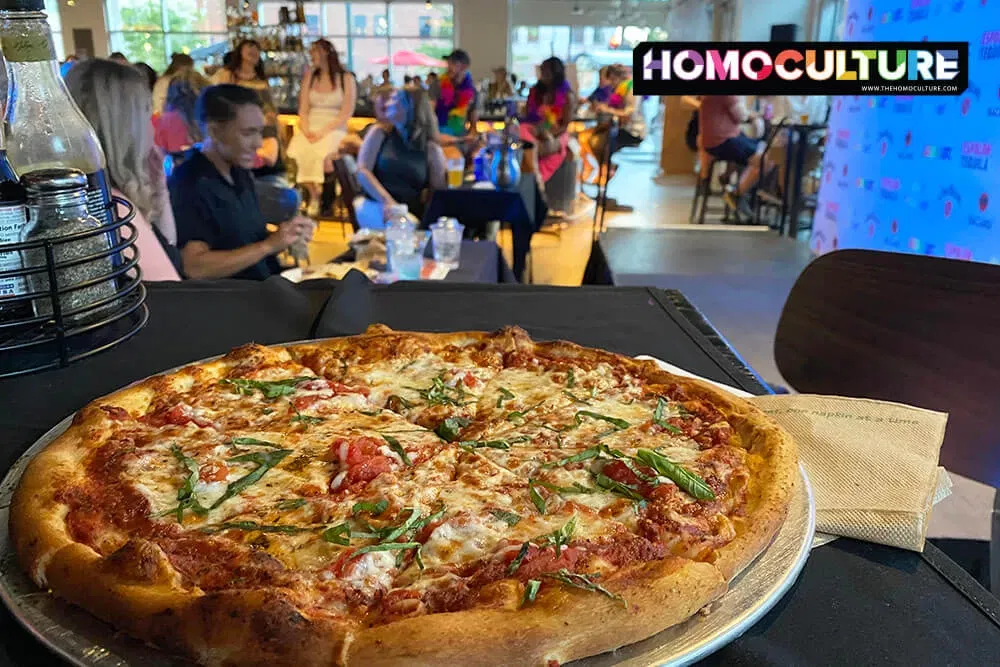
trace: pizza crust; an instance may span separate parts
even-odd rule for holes
[[[218,360],[189,366],[168,375],[155,376],[91,403],[77,414],[72,426],[30,462],[14,495],[10,512],[11,536],[22,564],[37,584],[86,609],[132,635],[210,665],[436,665],[455,662],[470,665],[521,664],[563,663],[640,641],[686,619],[724,593],[728,583],[766,548],[784,521],[797,477],[795,443],[774,421],[752,405],[703,382],[666,373],[653,364],[565,342],[533,343],[523,330],[511,328],[496,333],[407,334],[375,326],[361,336],[297,345],[289,348],[245,346]],[[348,348],[385,351],[403,345],[467,345],[494,337],[505,354],[523,351],[590,366],[604,362],[622,367],[652,384],[672,385],[691,398],[705,398],[724,413],[750,457],[751,480],[744,519],[736,521],[737,537],[717,552],[713,563],[669,558],[627,568],[600,583],[629,600],[629,607],[600,595],[548,584],[532,605],[523,609],[475,609],[414,617],[366,629],[331,617],[310,617],[282,590],[243,590],[208,593],[183,587],[182,580],[158,545],[133,539],[106,557],[72,539],[65,525],[65,506],[55,500],[60,489],[83,476],[82,462],[88,452],[104,444],[112,421],[102,407],[122,408],[134,415],[144,414],[161,394],[224,378],[236,368],[295,361]]]

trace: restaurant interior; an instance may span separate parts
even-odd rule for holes
[[[0,0],[0,40],[8,66],[5,181],[21,181],[28,219],[71,205],[42,198],[56,187],[87,189],[82,219],[108,225],[99,273],[61,246],[0,227],[0,461],[7,472],[0,500],[7,509],[19,475],[64,419],[97,398],[154,374],[252,343],[273,344],[358,334],[377,322],[402,331],[451,332],[521,326],[536,340],[564,340],[633,357],[644,355],[746,397],[796,439],[806,492],[799,539],[780,534],[761,558],[777,559],[773,578],[747,569],[738,610],[722,605],[701,637],[693,620],[626,648],[566,665],[683,665],[998,664],[1000,642],[1000,243],[994,211],[1000,200],[1000,167],[990,152],[1000,137],[1000,3],[953,0],[309,0],[44,0],[56,93],[82,124],[35,122],[31,104],[32,65],[7,31],[43,0]],[[952,96],[645,96],[634,93],[632,49],[641,42],[830,42],[967,41],[971,83]],[[112,630],[19,578],[4,516],[0,665],[181,665],[157,650],[124,643]],[[28,133],[86,133],[100,154],[105,219],[93,212],[93,168],[32,153]],[[11,200],[0,182],[0,216]],[[481,664],[513,664],[500,654]]]

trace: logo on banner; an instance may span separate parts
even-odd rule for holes
[[[912,131],[908,130],[907,131],[904,136],[904,146],[900,148],[897,154],[897,158],[900,160],[910,160],[914,159],[915,155],[912,145]]]
[[[946,188],[942,189],[938,199],[942,202],[942,209],[945,218],[950,218],[953,212],[955,207],[960,205],[961,201],[961,196],[952,184]]]
[[[987,117],[1000,117],[1000,106],[995,106],[987,108]],[[1000,98],[1000,87],[998,87],[997,94],[998,98]]]
[[[865,222],[867,230],[869,237],[874,237],[878,229],[879,221],[877,217],[873,213],[866,218]]]
[[[824,207],[824,216],[825,220],[836,223],[839,218],[839,204],[836,202],[827,202]]]
[[[865,191],[870,192],[874,189],[874,179],[858,178],[856,182],[857,188]]]
[[[969,248],[949,243],[945,244],[944,256],[951,259],[969,260],[970,262],[973,258],[973,251]]]
[[[979,56],[980,60],[993,60],[1000,59],[1000,30],[991,30],[983,33],[980,41]]]
[[[885,157],[887,154],[892,144],[893,140],[891,134],[887,132],[881,132],[878,138],[879,152],[880,156]]]
[[[923,150],[922,154],[924,158],[931,159],[939,159],[945,161],[950,161],[952,156],[953,148],[949,146],[943,146],[939,147],[934,145],[926,145]]]
[[[911,0],[908,19],[910,23],[926,19],[930,16],[930,8],[931,4],[930,0]]]
[[[840,175],[837,180],[837,185],[838,189],[845,189],[849,188],[850,184],[850,180],[848,178],[848,166],[845,162],[842,166],[840,173]]]
[[[847,34],[848,37],[853,37],[856,25],[858,21],[858,16],[857,12],[851,12],[848,17],[846,22]]]
[[[849,145],[850,137],[850,130],[845,129],[841,129],[836,132],[835,139],[835,145],[839,148],[848,149]]]
[[[983,215],[969,215],[969,225],[975,227],[988,230],[992,230],[994,225],[993,220]],[[978,210],[980,214],[984,214],[987,210],[989,206],[989,197],[987,193],[983,192],[980,196],[978,202]]]
[[[828,184],[832,182],[832,180],[834,169],[834,164],[831,162],[826,162],[823,167],[823,181]]]
[[[977,142],[971,141],[962,143],[961,167],[968,169],[979,170],[984,171],[988,169],[989,163],[989,159],[992,149],[992,144],[985,142]]]
[[[901,186],[901,182],[899,178],[883,177],[880,180],[880,195],[882,199],[890,201],[897,201],[899,198],[899,191]]]
[[[633,68],[639,74],[634,80],[634,92],[639,95],[722,94],[774,94],[839,95],[856,93],[890,95],[955,95],[964,91],[968,83],[968,42],[851,42],[849,47],[842,46],[842,42],[810,42],[793,44],[766,42],[642,42],[633,50]],[[893,20],[902,20],[902,8],[892,14]],[[868,102],[873,109],[877,103],[872,99]]]
[[[849,98],[848,102],[847,113],[856,113],[861,110],[860,96],[856,95]]]

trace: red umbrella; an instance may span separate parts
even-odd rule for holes
[[[408,50],[398,50],[392,54],[392,65],[404,67],[412,66],[438,68],[442,68],[446,66],[445,62],[426,55]],[[389,58],[387,55],[371,59],[371,64],[384,65],[389,63]]]

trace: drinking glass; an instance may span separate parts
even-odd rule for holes
[[[404,211],[401,215],[393,215],[386,221],[385,230],[385,240],[388,266],[387,267],[389,271],[396,271],[393,262],[393,249],[398,242],[404,241],[415,233],[415,224],[407,218]]]
[[[456,219],[443,217],[430,226],[433,242],[433,255],[435,262],[442,264],[453,270],[459,268],[460,260],[461,246],[464,228]]]
[[[464,158],[449,158],[446,162],[447,178],[448,188],[457,188],[462,186],[464,179]]]
[[[390,266],[399,280],[419,280],[423,263],[425,249],[430,235],[426,232],[421,231],[397,238],[389,249]]]

